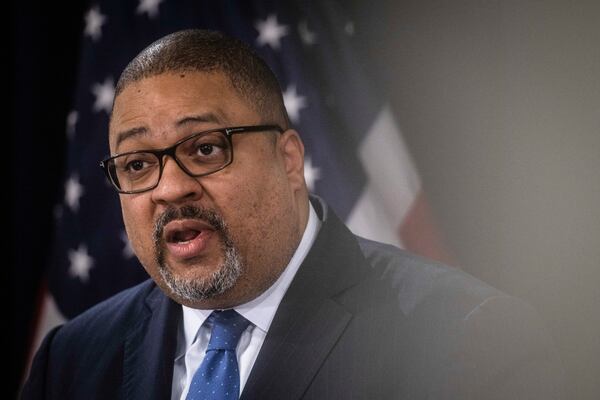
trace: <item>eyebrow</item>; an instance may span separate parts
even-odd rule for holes
[[[186,117],[176,122],[176,126],[179,127],[197,123],[221,123],[222,121],[216,114],[212,113],[207,113],[199,115]]]
[[[216,114],[212,113],[207,113],[203,114],[185,117],[176,122],[176,127],[184,127],[187,125],[198,123],[221,123],[222,121]],[[118,148],[120,144],[124,141],[135,137],[147,135],[149,131],[146,127],[142,126],[141,127],[137,127],[124,131],[118,133],[115,147]]]
[[[143,127],[137,127],[118,133],[117,136],[116,148],[124,141],[133,137],[144,135],[148,132],[147,128]]]

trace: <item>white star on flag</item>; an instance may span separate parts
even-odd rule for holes
[[[75,127],[77,123],[78,119],[78,115],[77,111],[73,110],[68,114],[67,119],[67,135],[69,139],[73,138],[75,134]]]
[[[79,200],[83,194],[84,190],[83,186],[79,183],[79,179],[77,175],[72,175],[67,181],[65,185],[65,202],[73,212],[77,212],[79,207]]]
[[[121,238],[124,243],[123,254],[124,258],[128,259],[133,257],[135,254],[132,247],[127,235],[126,231],[122,231],[121,236]]]
[[[286,90],[283,94],[284,103],[289,116],[293,123],[298,123],[300,115],[300,110],[306,107],[306,100],[304,96],[299,96],[297,92],[296,85],[292,84],[293,85],[288,86]]]
[[[305,20],[304,20],[299,23],[298,27],[298,31],[300,36],[303,43],[304,44],[308,46],[314,45],[316,42],[316,33],[313,32],[309,30],[307,23]]]
[[[89,272],[93,265],[94,261],[88,253],[86,245],[80,244],[77,250],[69,250],[68,255],[70,262],[70,266],[69,273],[72,277],[79,278],[82,282],[86,283],[89,279]]]
[[[304,175],[307,186],[310,192],[314,190],[316,181],[321,178],[320,173],[320,168],[313,166],[312,161],[310,157],[306,157],[304,164]]]
[[[85,17],[85,21],[86,25],[85,27],[84,34],[91,37],[95,41],[99,40],[102,34],[101,30],[103,25],[106,21],[106,16],[102,15],[98,6],[95,6],[88,11]]]
[[[93,107],[94,111],[98,112],[103,110],[110,114],[114,98],[115,89],[114,86],[114,82],[111,77],[107,77],[103,84],[95,83],[91,90],[96,97]]]
[[[280,41],[283,36],[287,35],[289,30],[288,26],[278,24],[277,17],[275,14],[270,14],[266,20],[260,20],[255,22],[255,27],[259,33],[257,40],[258,46],[263,46],[267,44],[274,49],[279,49],[280,45]]]
[[[158,14],[158,10],[160,3],[164,0],[140,0],[137,8],[135,13],[139,14],[146,13],[149,18],[153,18]]]

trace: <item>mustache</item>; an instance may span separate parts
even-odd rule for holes
[[[187,205],[179,208],[173,207],[169,207],[159,216],[155,222],[153,232],[153,238],[156,245],[162,241],[164,228],[169,222],[180,219],[191,219],[200,220],[210,225],[216,233],[217,232],[223,236],[227,231],[225,222],[222,216],[214,210]]]

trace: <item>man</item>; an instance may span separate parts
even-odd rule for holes
[[[108,132],[112,156],[101,163],[119,193],[126,230],[137,256],[152,279],[118,295],[49,333],[37,354],[22,397],[62,399],[175,399],[210,398],[277,399],[431,399],[552,398],[560,396],[560,376],[554,351],[534,312],[526,305],[457,270],[422,260],[398,249],[353,236],[320,198],[309,196],[303,176],[303,143],[298,133],[290,128],[279,85],[269,68],[243,44],[214,32],[191,30],[171,34],[146,48],[126,67],[118,83]]]

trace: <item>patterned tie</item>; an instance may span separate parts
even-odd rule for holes
[[[193,378],[187,395],[186,400],[202,400],[206,399],[217,400],[235,400],[239,399],[240,386],[239,371],[236,354],[236,347],[242,333],[249,325],[249,321],[233,310],[215,311],[207,319],[212,322],[212,331],[205,357]]]

